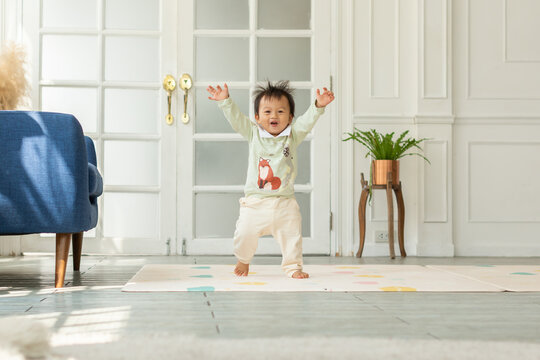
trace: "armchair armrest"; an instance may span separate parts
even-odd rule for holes
[[[20,234],[37,233],[75,233],[88,230],[96,226],[97,220],[97,205],[94,199],[101,193],[102,185],[101,177],[95,168],[96,156],[90,139],[86,140],[79,122],[73,115],[56,113],[24,111],[0,111],[0,233]],[[91,184],[93,189],[94,204],[90,198],[90,188]],[[93,163],[94,169],[89,170],[89,161]]]

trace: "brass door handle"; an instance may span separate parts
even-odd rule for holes
[[[179,83],[180,88],[184,90],[184,112],[182,118],[183,123],[186,124],[188,123],[190,119],[188,114],[187,113],[188,89],[189,90],[192,86],[192,79],[190,75],[186,73],[184,73],[179,80],[180,85]]]
[[[167,96],[168,112],[166,116],[166,122],[168,125],[172,125],[174,121],[174,119],[171,113],[171,99],[172,93],[176,88],[176,82],[173,76],[171,75],[166,75],[163,81],[163,87],[166,92],[167,92]]]

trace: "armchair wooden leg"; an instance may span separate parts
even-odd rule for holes
[[[55,287],[59,288],[63,287],[64,283],[67,262],[69,253],[69,249],[71,240],[71,234],[67,233],[56,233],[56,254],[55,277]]]
[[[78,232],[80,233],[73,233],[72,237],[73,249],[73,270],[75,271],[79,271],[80,269],[80,264],[82,249],[83,236],[83,232]]]

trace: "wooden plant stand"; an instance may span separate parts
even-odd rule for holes
[[[394,241],[394,225],[393,202],[392,189],[395,193],[398,207],[398,236],[400,251],[402,257],[406,256],[404,245],[404,228],[405,210],[402,193],[401,182],[398,184],[392,184],[392,173],[388,172],[387,180],[388,178],[387,185],[372,185],[372,190],[381,189],[386,190],[388,213],[388,235],[390,254],[391,258],[395,260]],[[369,186],[368,182],[364,180],[364,174],[361,173],[362,190],[358,209],[358,213],[360,232],[360,244],[356,257],[361,257],[364,248],[366,227],[366,205],[369,192]]]

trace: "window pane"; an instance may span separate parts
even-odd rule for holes
[[[229,123],[224,116],[222,110],[218,107],[217,102],[208,99],[208,93],[205,88],[196,88],[196,101],[195,99],[196,114],[195,128],[197,133],[234,133],[234,131]],[[232,98],[246,116],[249,116],[249,104],[250,100],[249,95],[249,90],[243,89],[233,89],[229,88],[230,97]]]
[[[223,193],[200,193],[195,195],[195,216],[196,214],[195,235],[198,238],[232,238],[234,234],[236,224],[239,214],[239,199],[245,195],[241,193],[225,194]]]
[[[131,193],[111,193],[105,192],[104,197],[103,222],[104,236],[109,237],[155,238],[159,235],[159,194]]]
[[[96,0],[47,0],[42,2],[42,15],[43,27],[53,27],[88,28],[95,29],[97,26],[97,5]]]
[[[156,134],[158,131],[159,115],[159,90],[133,89],[115,89],[111,88],[104,91],[104,124],[105,132],[110,133],[133,133]]]
[[[249,29],[249,15],[248,0],[196,0],[196,29]]]
[[[247,171],[248,159],[248,144],[244,141],[225,141],[217,142],[201,141],[196,143],[195,148],[195,181],[196,185],[241,185],[245,184]]]
[[[42,39],[42,80],[97,80],[98,70],[98,59],[96,55],[98,51],[98,45],[97,36],[61,35],[44,35]]]
[[[261,29],[309,29],[310,27],[311,13],[310,0],[259,0],[258,5],[258,27]]]
[[[238,38],[200,37],[196,39],[196,80],[201,81],[249,81],[249,39],[244,37]],[[219,58],[219,63],[215,60]]]
[[[57,87],[56,87],[42,87],[41,100],[41,110],[46,111],[69,113],[74,115],[81,124],[84,132],[96,132],[97,112],[97,90],[94,88]]]
[[[310,225],[311,221],[310,217],[311,211],[310,212],[311,197],[311,193],[301,193],[295,192],[295,196],[299,205],[302,218],[302,237],[310,237]]]
[[[311,90],[307,89],[295,89],[294,93],[295,109],[295,117],[298,117],[304,114],[312,103],[316,100],[314,96],[312,99]]]
[[[295,183],[298,184],[310,184],[310,171],[311,167],[310,158],[310,149],[311,141],[303,141],[300,145],[297,150],[297,154],[298,158],[297,160],[298,168],[297,177]]]
[[[159,81],[159,55],[160,51],[159,38],[121,36],[110,36],[105,38],[105,80],[132,81]]]
[[[136,0],[106,0],[105,17],[105,24],[107,29],[148,30],[159,30],[159,17],[160,11],[159,7],[160,1]]]
[[[132,185],[155,186],[159,185],[159,165],[157,159],[159,159],[159,143],[155,141],[116,141],[110,140],[104,142],[104,185]]]
[[[258,49],[257,53],[258,59],[258,80],[262,81],[266,79],[274,80],[311,81],[310,38],[258,38]]]

